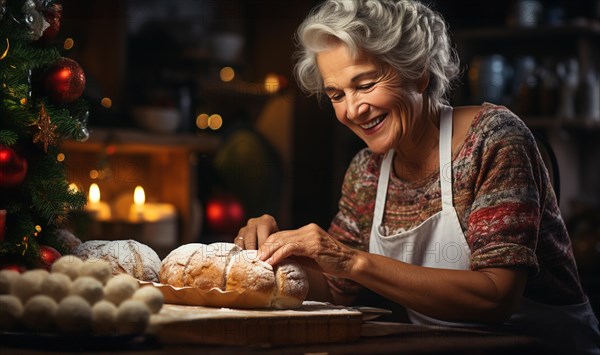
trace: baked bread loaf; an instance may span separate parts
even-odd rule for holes
[[[194,287],[207,291],[215,288],[225,291],[234,291],[239,292],[241,296],[234,306],[241,308],[298,308],[306,297],[308,290],[308,282],[306,272],[296,263],[287,259],[274,267],[258,258],[258,252],[254,250],[243,250],[234,244],[230,243],[213,243],[208,245],[194,243],[180,246],[167,255],[162,262],[160,270],[160,282],[177,287]]]
[[[226,270],[226,276],[225,291],[236,291],[240,293],[244,292],[244,305],[249,308],[263,308],[270,307],[277,288],[273,267],[269,264],[260,260],[258,256],[257,250],[242,250],[232,256]]]
[[[159,282],[159,274],[161,266],[161,261],[155,251],[146,245],[134,240],[117,240],[113,241],[101,240],[93,240],[82,243],[73,250],[72,253],[83,260],[94,259],[100,259],[108,261],[111,266],[113,275],[125,273],[143,281]]]
[[[197,252],[204,245],[199,243],[189,243],[181,246],[170,252],[163,260],[161,264],[159,276],[160,278],[160,283],[167,284],[177,287],[184,287],[183,277],[185,268],[193,254]]]

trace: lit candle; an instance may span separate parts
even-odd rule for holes
[[[134,222],[157,222],[176,219],[176,210],[173,205],[166,203],[147,203],[146,201],[145,192],[142,186],[137,186],[134,191],[134,203],[131,205],[130,210],[129,219]]]
[[[134,203],[130,209],[130,220],[136,222],[140,221],[144,221],[145,199],[145,193],[143,187],[138,185],[134,191]]]
[[[111,211],[109,206],[103,201],[101,201],[101,196],[99,187],[95,182],[90,185],[88,196],[88,202],[85,208],[85,210],[91,213],[95,219],[100,220],[109,220],[111,217]]]

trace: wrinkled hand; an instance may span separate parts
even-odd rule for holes
[[[271,216],[266,214],[259,217],[249,219],[246,226],[242,227],[234,241],[235,244],[244,249],[250,249],[255,250],[259,247],[264,244],[265,240],[273,233],[277,232],[279,229],[275,219]]]
[[[337,241],[316,224],[310,224],[295,230],[280,231],[269,236],[261,245],[259,251],[260,259],[273,265],[278,263],[285,258],[290,257],[300,262],[305,266],[330,274],[342,277],[349,276],[358,251],[347,246]]]

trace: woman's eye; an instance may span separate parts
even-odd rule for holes
[[[376,84],[374,83],[369,83],[367,84],[362,85],[358,86],[357,85],[357,89],[362,90],[366,90],[371,88]]]
[[[330,96],[330,100],[335,102],[336,101],[340,101],[343,97],[343,95],[341,94],[333,94],[331,95]]]

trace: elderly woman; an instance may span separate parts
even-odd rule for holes
[[[451,325],[506,323],[547,334],[561,334],[560,342],[570,348],[595,349],[598,322],[581,287],[569,237],[544,165],[531,133],[521,120],[506,108],[488,103],[471,107],[449,107],[444,97],[459,71],[458,61],[450,46],[446,26],[440,15],[418,2],[406,0],[329,0],[314,9],[298,29],[299,50],[295,72],[298,83],[308,93],[328,96],[337,118],[369,146],[355,156],[346,172],[338,212],[327,231],[312,223],[295,230],[279,231],[276,221],[268,215],[252,219],[240,231],[235,242],[246,248],[259,248],[263,259],[274,265],[290,255],[303,262],[311,271],[311,296],[341,304],[352,304],[360,288],[365,287],[405,307],[412,323]]]

